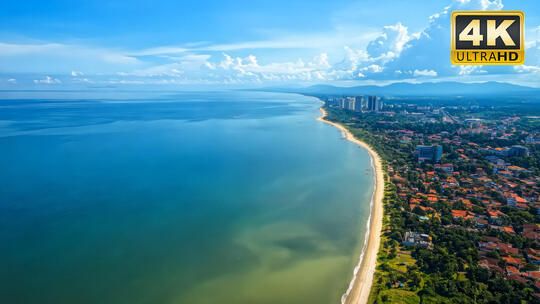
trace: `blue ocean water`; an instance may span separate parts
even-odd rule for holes
[[[363,243],[373,185],[373,176],[368,152],[341,138],[340,130],[316,120],[320,105],[314,98],[292,94],[231,91],[227,92],[155,93],[36,92],[0,94],[0,225],[0,299],[4,303],[337,303],[349,283]]]

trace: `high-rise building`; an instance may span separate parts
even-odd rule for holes
[[[433,145],[431,146],[417,146],[416,150],[415,155],[420,162],[424,161],[428,161],[437,162],[442,158],[442,146],[438,145]]]
[[[356,105],[356,99],[353,97],[347,97],[346,102],[346,109],[353,111],[355,111]]]
[[[340,107],[344,109],[346,108],[346,99],[344,98],[340,98]]]
[[[380,101],[378,97],[376,96],[368,96],[367,101],[367,111],[378,112],[380,109],[379,101],[380,103]]]
[[[362,96],[356,96],[355,99],[355,109],[356,111],[360,111],[364,110],[365,107],[364,102],[364,97]]]

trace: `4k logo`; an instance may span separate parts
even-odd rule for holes
[[[523,37],[524,27],[524,14],[520,11],[454,11],[451,16],[452,28],[452,39],[451,60],[453,64],[460,65],[516,65],[524,63],[524,41]]]

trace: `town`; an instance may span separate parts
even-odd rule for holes
[[[329,114],[328,119],[346,126],[355,136],[372,146],[383,158],[387,176],[385,196],[385,221],[382,244],[379,254],[379,265],[369,303],[391,302],[399,297],[409,297],[411,304],[422,299],[422,303],[444,303],[444,297],[458,299],[464,304],[479,300],[474,297],[483,294],[486,303],[508,303],[537,302],[540,294],[540,230],[537,224],[540,218],[539,186],[540,166],[538,151],[540,140],[540,119],[519,108],[497,107],[472,103],[464,105],[419,103],[408,100],[385,100],[376,96],[316,96],[324,101]]]

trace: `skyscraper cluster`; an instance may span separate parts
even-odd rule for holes
[[[361,112],[377,112],[381,111],[383,107],[383,103],[379,97],[375,96],[348,96],[344,97],[328,97],[326,100],[327,104],[330,106],[338,107],[352,111]]]

